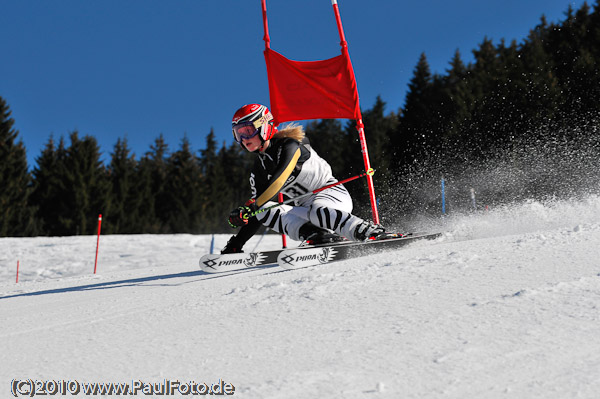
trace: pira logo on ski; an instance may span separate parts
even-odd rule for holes
[[[337,251],[331,247],[326,247],[320,249],[317,253],[313,253],[303,254],[302,250],[298,252],[287,255],[282,258],[281,261],[289,265],[298,265],[306,262],[311,263],[317,261],[320,263],[325,263],[329,262],[334,259],[335,255]]]
[[[246,259],[234,259],[232,260],[220,261],[218,264],[218,266],[224,266],[240,264],[244,264],[245,260]]]
[[[260,253],[251,253],[246,256],[243,254],[238,258],[233,259],[221,260],[219,256],[213,257],[215,258],[210,258],[202,262],[206,267],[215,270],[227,266],[239,265],[243,265],[247,267],[253,267],[261,262],[266,258]]]
[[[245,259],[243,258],[234,259],[226,260],[219,260],[219,257],[215,257],[217,258],[208,259],[202,263],[208,268],[214,269],[218,269],[219,267],[238,264],[244,264]]]

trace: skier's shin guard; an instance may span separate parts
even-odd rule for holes
[[[318,207],[312,206],[309,210],[309,218],[310,222],[320,227],[333,231],[338,234],[351,240],[355,240],[354,233],[355,227],[364,221],[360,218],[342,210],[325,207]]]

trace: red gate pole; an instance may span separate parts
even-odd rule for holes
[[[263,39],[265,42],[265,49],[269,49],[270,47],[270,40],[268,26],[267,15],[266,4],[266,0],[262,0],[262,11],[263,21],[264,35]]]
[[[363,161],[365,166],[365,170],[369,171],[371,168],[368,152],[364,130],[364,126],[361,119],[358,119],[356,127],[358,131],[359,135],[359,140],[361,144],[361,150],[363,157]],[[372,174],[367,174],[367,180],[372,211],[373,217],[373,221],[375,224],[379,224],[379,218],[375,193],[374,188],[373,178]]]
[[[20,262],[21,261],[17,260],[17,264],[16,277],[16,283],[20,282],[19,281],[19,266]]]
[[[362,117],[360,110],[358,93],[356,90],[356,108],[355,113],[357,117],[357,123],[356,127],[358,131],[365,171],[370,171],[371,167],[368,152]],[[342,53],[347,60],[351,75],[353,81],[356,89],[357,86],[353,69],[352,68],[348,51],[347,43],[345,37],[338,5],[337,4],[337,0],[331,0],[334,11],[339,34],[341,40],[340,44],[342,48]],[[371,174],[367,174],[367,180],[373,216],[373,222],[379,225],[379,218],[375,193],[374,188],[373,178]]]
[[[95,260],[94,270],[94,274],[96,274],[97,268],[98,253],[99,247],[99,243],[101,230],[102,216],[103,215],[99,214],[98,221],[97,241],[96,251]]]

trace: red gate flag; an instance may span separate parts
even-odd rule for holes
[[[266,62],[270,95],[270,108],[274,117],[275,125],[289,121],[313,119],[356,119],[365,169],[367,172],[372,170],[370,164],[360,108],[356,81],[349,55],[340,16],[337,0],[331,0],[341,41],[341,55],[323,61],[293,61],[270,49],[270,41],[266,8],[266,0],[262,0],[265,49],[264,53]],[[372,176],[368,174],[367,179],[374,222],[379,224],[379,218]]]
[[[292,61],[267,47],[264,52],[266,61],[269,85],[271,110],[274,116],[276,125],[282,122],[298,120],[315,119],[360,119],[360,112],[357,88],[349,58],[344,52],[339,56],[330,59],[317,61]]]

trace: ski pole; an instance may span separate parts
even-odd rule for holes
[[[244,219],[248,219],[259,214],[280,206],[286,204],[293,202],[297,200],[317,193],[336,186],[364,177],[368,175],[372,176],[376,172],[371,167],[367,172],[351,177],[345,179],[322,187],[302,195],[292,198],[286,200],[277,204],[264,208],[260,209],[249,214],[244,214],[243,217]]]

